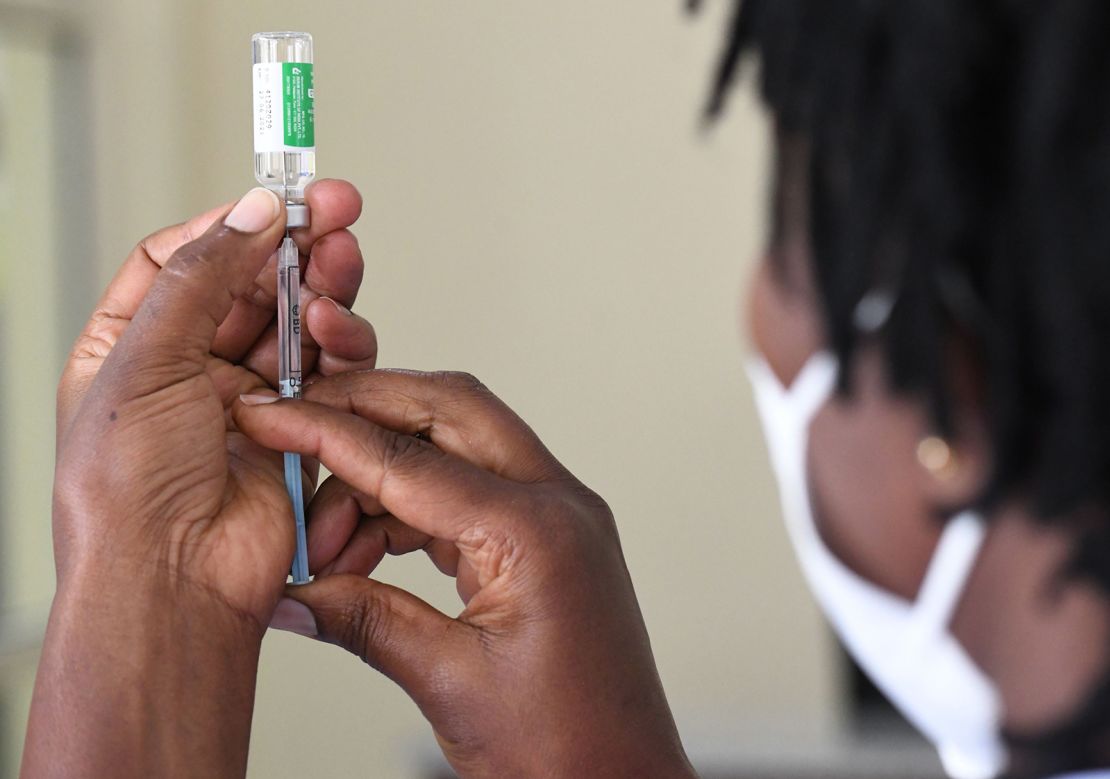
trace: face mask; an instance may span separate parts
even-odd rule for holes
[[[949,623],[972,570],[986,533],[981,517],[969,511],[951,518],[945,527],[914,603],[874,586],[850,570],[825,546],[814,523],[806,470],[810,423],[833,394],[838,373],[837,360],[825,352],[811,357],[789,390],[783,387],[766,362],[756,358],[748,368],[779,488],[788,532],[809,587],[843,644],[888,699],[936,746],[947,774],[957,779],[989,779],[1006,767],[1006,752],[1000,737],[1001,707],[999,692],[949,631]]]

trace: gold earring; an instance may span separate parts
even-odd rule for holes
[[[928,436],[919,442],[916,451],[917,461],[934,477],[945,479],[951,478],[956,472],[958,465],[956,456],[949,444],[942,438],[938,436]]]

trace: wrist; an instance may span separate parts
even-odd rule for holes
[[[212,593],[165,574],[122,577],[117,569],[91,574],[72,568],[59,584],[46,635],[29,726],[24,767],[28,776],[63,775],[49,766],[83,766],[76,775],[152,776],[167,775],[243,776],[245,769],[261,635],[253,619],[242,617]]]
[[[677,749],[667,747],[663,748],[650,744],[640,744],[638,749],[626,751],[622,754],[613,754],[595,762],[590,760],[588,765],[579,764],[565,776],[599,775],[640,779],[699,779],[680,745]]]
[[[527,775],[630,777],[638,779],[697,779],[697,774],[689,761],[674,725],[643,729],[628,723],[631,727],[604,729],[600,725],[593,730],[598,737],[591,740],[579,733],[570,741],[552,745],[547,757],[561,753],[565,759],[558,761],[559,769],[553,771],[551,762],[532,766]]]
[[[94,559],[78,561],[59,574],[58,587],[51,613],[51,621],[71,615],[80,620],[95,619],[119,622],[115,627],[130,633],[134,639],[145,640],[168,633],[183,632],[202,636],[211,642],[236,645],[241,650],[258,652],[267,627],[253,613],[237,607],[215,587],[201,582],[181,572],[178,567],[164,561],[117,556],[106,562],[106,555]]]

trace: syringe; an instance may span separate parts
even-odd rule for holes
[[[300,274],[298,246],[287,232],[278,253],[278,309],[279,383],[280,393],[283,398],[300,398],[302,377],[301,362]],[[296,547],[291,573],[295,585],[309,582],[301,458],[299,453],[285,452],[284,457],[285,482],[295,515]]]
[[[279,250],[278,265],[279,387],[282,397],[299,398],[301,394],[300,281],[299,251],[288,230],[309,226],[309,214],[305,202],[305,189],[315,176],[315,98],[312,36],[302,32],[263,32],[252,36],[254,128],[254,168],[256,180],[283,196],[287,208],[287,233]],[[296,549],[291,571],[293,583],[303,584],[309,581],[301,459],[298,453],[284,453],[285,480],[295,517]]]

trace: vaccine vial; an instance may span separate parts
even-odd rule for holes
[[[307,225],[307,211],[304,207],[304,189],[315,178],[315,140],[313,42],[311,35],[301,32],[262,32],[252,36],[254,123],[254,168],[257,181],[283,198],[289,208],[289,227]]]

